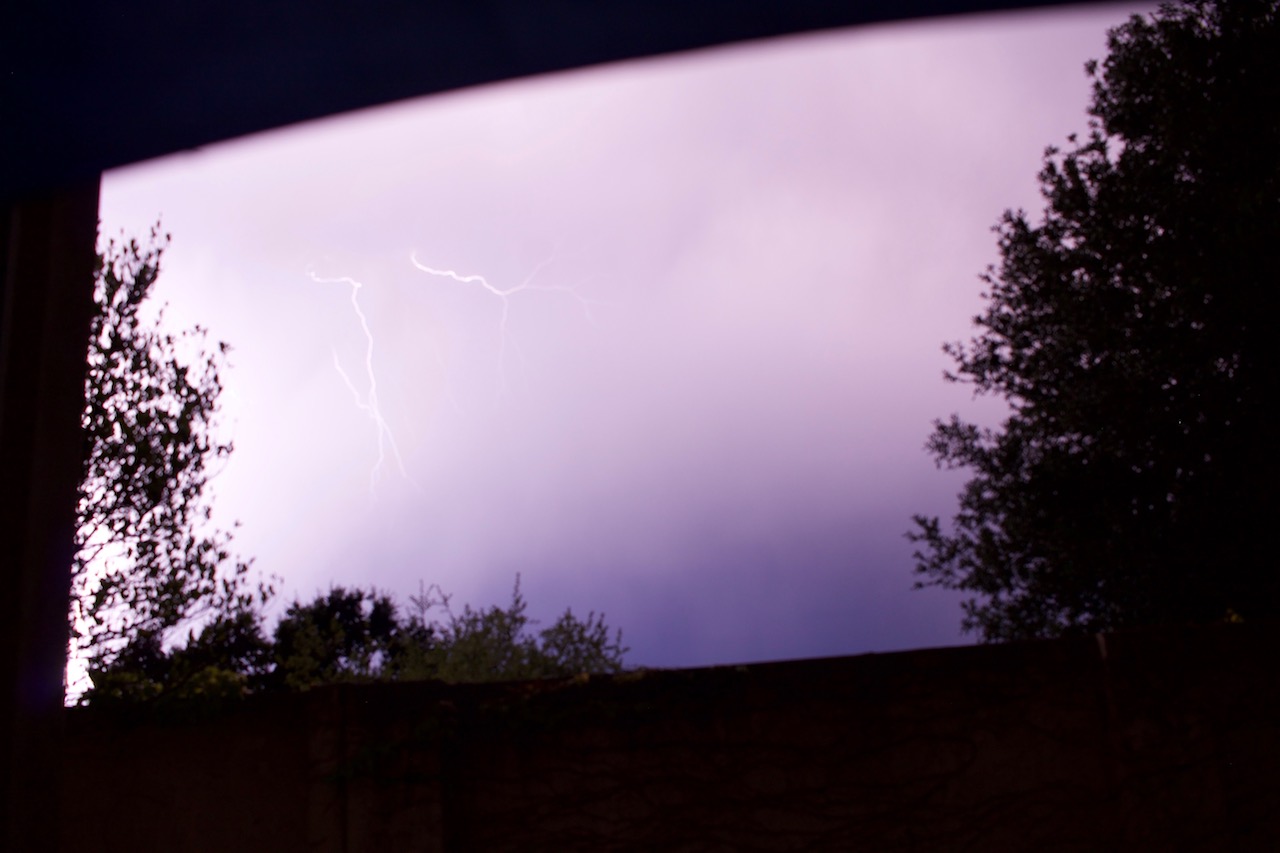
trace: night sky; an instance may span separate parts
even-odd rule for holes
[[[402,598],[433,582],[471,605],[506,604],[517,572],[533,615],[549,622],[568,606],[622,627],[632,665],[687,666],[855,653],[961,643],[957,596],[912,589],[910,515],[952,513],[963,473],[938,471],[923,447],[934,419],[955,411],[994,424],[1003,408],[943,382],[943,342],[967,337],[980,304],[980,272],[998,258],[992,228],[1005,208],[1041,209],[1035,177],[1045,148],[1086,127],[1086,60],[1105,56],[1105,33],[1137,6],[965,18],[795,37],[518,81],[369,110],[118,170],[103,178],[102,234],[140,236],[159,217],[173,238],[156,291],[174,328],[200,322],[232,346],[220,431],[237,449],[212,484],[216,522],[242,521],[235,548],[284,583],[271,615],[334,584],[378,587]]]

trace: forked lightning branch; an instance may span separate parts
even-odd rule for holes
[[[360,295],[367,283],[348,276],[323,277],[312,271],[307,274],[315,283],[341,285],[349,289],[351,308],[362,334],[364,349],[363,366],[358,383],[344,366],[335,347],[332,357],[335,370],[352,396],[354,405],[369,418],[375,428],[376,456],[370,472],[370,495],[376,495],[376,486],[388,463],[393,464],[402,479],[416,489],[417,485],[407,472],[394,432],[382,410],[379,394],[375,333],[368,316],[360,304]],[[523,293],[564,294],[580,305],[588,322],[594,324],[593,301],[585,298],[574,286],[538,283],[537,279],[552,262],[551,258],[541,262],[521,283],[507,287],[498,287],[481,274],[463,274],[454,270],[432,267],[419,260],[415,252],[410,252],[409,260],[413,268],[428,276],[481,290],[501,304],[497,322],[498,340],[497,362],[499,367],[497,395],[500,399],[508,390],[506,367],[510,348],[515,347],[508,330],[513,297]]]

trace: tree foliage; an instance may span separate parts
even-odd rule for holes
[[[302,689],[318,684],[357,680],[370,680],[379,674],[397,640],[399,625],[395,606],[388,596],[360,590],[335,587],[309,604],[294,602],[277,625],[272,657],[274,665],[272,683],[292,689]]]
[[[1089,133],[1064,152],[1049,148],[1039,180],[1047,206],[1038,225],[1020,211],[1006,213],[997,228],[1001,262],[986,273],[986,312],[975,318],[977,337],[945,348],[958,367],[948,378],[1008,400],[1011,412],[999,429],[985,429],[954,416],[936,425],[928,447],[941,465],[972,470],[949,528],[936,518],[916,517],[918,583],[966,592],[964,627],[994,640],[1108,629],[1127,625],[1280,616],[1276,558],[1267,533],[1277,510],[1274,422],[1268,413],[1276,391],[1276,294],[1280,279],[1280,37],[1275,0],[1171,4],[1150,17],[1134,17],[1110,33],[1106,62],[1085,65],[1094,82]]]
[[[568,609],[551,625],[536,633],[531,628],[537,623],[529,617],[517,576],[510,606],[504,609],[495,605],[485,610],[474,610],[468,604],[459,615],[452,611],[448,596],[441,594],[434,599],[424,592],[412,599],[416,612],[410,622],[429,626],[436,638],[418,664],[417,675],[458,682],[480,682],[563,677],[583,673],[612,673],[622,671],[626,647],[621,645],[621,630],[611,633],[602,614],[589,613],[585,620],[580,620]],[[445,612],[445,620],[427,623],[426,614],[433,606],[440,606]]]
[[[437,679],[452,682],[481,682],[565,677],[582,673],[621,672],[626,648],[621,645],[621,631],[610,633],[603,616],[590,613],[584,621],[567,610],[555,623],[536,634],[517,580],[510,605],[477,610],[467,606],[458,614],[451,609],[449,597],[434,587],[410,598],[411,607],[403,613],[390,596],[375,591],[335,587],[308,603],[294,602],[277,624],[271,639],[266,639],[258,612],[243,610],[212,621],[186,643],[165,649],[148,634],[129,644],[108,667],[93,671],[94,686],[85,697],[88,704],[204,703],[234,699],[250,694],[305,690],[322,684]],[[438,607],[441,618],[430,616]]]
[[[97,310],[91,324],[84,414],[85,466],[79,493],[70,618],[73,652],[88,657],[93,666],[105,666],[129,643],[133,655],[164,646],[191,620],[213,616],[232,621],[271,593],[268,587],[251,588],[247,564],[229,553],[230,534],[213,529],[207,488],[212,466],[232,452],[231,443],[221,443],[213,436],[227,345],[205,351],[205,330],[199,327],[175,336],[163,331],[163,309],[153,321],[143,311],[158,276],[167,238],[155,226],[149,245],[110,242],[99,256],[94,293]]]

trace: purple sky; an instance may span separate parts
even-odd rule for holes
[[[242,520],[236,547],[263,571],[283,576],[282,605],[335,584],[375,586],[405,597],[425,581],[475,605],[507,602],[517,571],[534,616],[604,610],[640,665],[688,666],[961,643],[956,596],[911,590],[910,514],[950,514],[962,475],[937,471],[922,448],[932,419],[956,411],[991,420],[1001,409],[942,382],[942,342],[969,336],[983,268],[997,258],[992,227],[1005,207],[1041,208],[1035,179],[1044,147],[1086,127],[1084,61],[1104,56],[1105,32],[1136,6],[959,19],[798,37],[543,77],[380,108],[119,170],[103,179],[103,233],[139,235],[159,216],[174,238],[157,292],[175,326],[201,322],[234,347],[224,395],[224,431],[237,450],[214,484],[216,520]],[[456,279],[418,269],[456,270]]]

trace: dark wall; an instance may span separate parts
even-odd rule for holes
[[[36,850],[58,820],[57,784],[66,646],[69,569],[72,559],[77,485],[83,472],[80,418],[84,403],[85,356],[93,305],[91,285],[95,259],[93,241],[97,223],[98,189],[96,181],[79,189],[20,205],[0,206],[0,582],[5,593],[0,598],[0,849]]]
[[[312,793],[308,784],[313,763],[308,749],[310,733],[319,728],[307,715],[307,703],[299,696],[281,696],[277,702],[260,703],[206,719],[141,721],[79,710],[70,712],[64,750],[62,848],[68,851],[114,850],[123,851],[284,851],[308,849],[308,808]]]
[[[66,848],[116,850],[741,850],[1118,849],[1273,850],[1280,842],[1280,686],[1274,676],[1280,629],[1247,625],[1144,632],[1068,641],[924,651],[740,667],[652,672],[540,684],[449,686],[436,683],[336,687],[253,703],[216,720],[127,725],[84,710],[71,715],[68,747]]]

